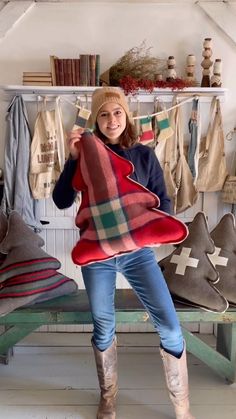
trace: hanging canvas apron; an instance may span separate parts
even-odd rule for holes
[[[177,116],[176,120],[177,126],[176,125],[179,156],[178,161],[176,166],[175,175],[175,182],[177,190],[177,193],[174,200],[174,212],[178,214],[184,211],[195,204],[197,200],[198,196],[198,192],[194,183],[193,177],[186,159],[184,152],[183,128],[182,125],[182,110],[180,106],[177,110]]]
[[[214,98],[212,100],[210,111],[210,119],[206,137],[202,139],[200,146],[200,152],[199,157],[197,185],[198,190],[202,192],[210,192],[222,190],[227,174],[226,165],[226,161],[224,149],[224,137],[222,123],[222,118],[219,99]]]
[[[28,174],[29,176],[31,136],[26,105],[21,95],[17,95],[12,100],[7,110],[6,121],[6,136],[4,158],[4,189],[3,198],[1,203],[1,207],[5,214],[10,214],[11,210],[16,210],[22,217],[27,224],[37,230],[39,230],[40,224],[37,215],[38,203],[33,199],[30,188]]]
[[[173,135],[165,140],[165,147],[161,141],[157,146],[155,151],[159,161],[163,169],[164,177],[168,195],[173,201],[176,199],[177,189],[175,182],[174,176],[177,163],[178,152],[177,149],[177,108],[175,108],[171,111],[170,118],[170,124],[173,129]],[[176,101],[174,98],[173,105],[176,105]]]

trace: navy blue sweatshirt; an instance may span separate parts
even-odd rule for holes
[[[109,144],[109,148],[117,154],[133,163],[134,169],[134,173],[129,177],[131,178],[145,187],[149,190],[157,195],[160,201],[159,209],[168,213],[171,213],[171,205],[170,200],[167,194],[162,169],[154,152],[150,147],[138,143],[127,149],[123,149],[117,144],[113,145]],[[68,159],[53,191],[53,201],[59,209],[64,209],[70,207],[73,203],[76,196],[76,192],[72,187],[72,181],[77,165],[77,160]]]

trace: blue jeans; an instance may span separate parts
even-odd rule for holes
[[[156,260],[153,250],[149,248],[144,248],[137,251],[101,262],[98,262],[82,267],[82,272],[84,281],[90,304],[94,327],[93,338],[96,347],[102,352],[111,345],[115,334],[115,312],[114,299],[116,284],[116,273],[121,272],[127,280],[148,312],[155,328],[160,337],[161,345],[166,351],[178,357],[183,352],[183,338],[181,329],[174,305],[164,278],[160,268]]]

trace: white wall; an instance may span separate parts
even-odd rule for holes
[[[178,74],[184,77],[184,67],[187,54],[194,53],[197,58],[196,72],[198,80],[201,81],[202,42],[205,37],[211,37],[213,41],[213,58],[222,58],[223,64],[223,86],[229,89],[226,102],[223,110],[226,131],[232,128],[236,123],[235,100],[236,85],[235,70],[236,58],[235,54],[236,46],[205,14],[197,4],[158,4],[145,2],[141,3],[117,3],[113,1],[109,3],[92,2],[82,3],[37,3],[14,27],[0,42],[0,85],[9,84],[21,84],[23,71],[50,71],[49,55],[53,54],[62,57],[75,57],[82,53],[91,53],[95,52],[101,54],[101,69],[105,70],[109,67],[129,49],[140,44],[145,39],[147,46],[153,47],[151,53],[162,58],[172,55],[176,56]],[[1,108],[0,125],[1,129],[0,152],[4,141],[4,113]],[[0,165],[3,158],[1,152]]]
[[[105,70],[109,67],[129,49],[140,44],[146,39],[147,46],[152,46],[151,54],[165,59],[170,55],[174,55],[177,62],[177,71],[180,77],[185,76],[184,69],[187,54],[195,54],[197,59],[196,74],[199,81],[201,80],[202,43],[205,37],[211,37],[213,41],[213,59],[221,58],[223,62],[222,86],[229,89],[223,106],[224,128],[226,133],[236,125],[236,79],[235,75],[236,61],[236,46],[205,14],[197,4],[159,4],[144,2],[142,3],[97,2],[77,3],[37,3],[21,20],[0,42],[0,85],[21,84],[23,71],[50,71],[49,55],[56,55],[60,57],[75,57],[82,53],[99,53],[101,57],[101,71]],[[224,208],[215,194],[208,195],[208,208],[211,215],[210,222],[212,226],[223,213],[231,208]],[[4,134],[5,124],[5,111],[10,98],[5,96],[1,97],[0,108],[0,166],[3,165]],[[231,151],[236,148],[236,136],[231,142],[226,144],[227,154],[232,155]]]

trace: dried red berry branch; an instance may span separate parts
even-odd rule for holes
[[[158,81],[139,79],[135,79],[130,76],[126,76],[119,80],[120,86],[124,91],[126,95],[131,94],[135,94],[137,93],[139,89],[145,90],[151,93],[155,88],[159,88],[163,89],[166,88],[170,88],[173,90],[181,90],[188,87],[192,87],[193,85],[192,83],[183,79],[177,78],[175,80],[169,81],[163,81],[165,80]]]

